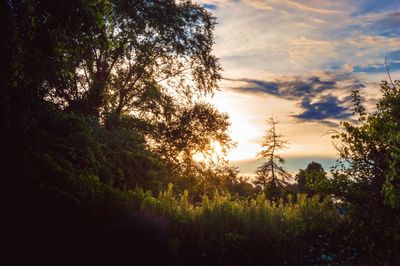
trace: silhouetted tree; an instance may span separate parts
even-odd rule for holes
[[[75,36],[58,27],[55,36],[62,36],[54,49],[54,59],[63,61],[64,68],[58,73],[59,77],[58,82],[49,77],[42,86],[47,98],[62,107],[84,114],[105,119],[109,116],[118,116],[135,113],[136,116],[157,115],[170,112],[175,99],[189,103],[193,100],[194,93],[211,93],[215,88],[220,77],[218,60],[212,55],[213,33],[215,18],[203,8],[189,1],[177,2],[172,0],[162,1],[149,1],[145,0],[131,1],[106,0],[100,1],[75,1],[71,4],[59,3],[57,5],[71,7],[73,13],[68,13],[69,19],[73,23],[67,24],[72,33],[81,30],[80,35]],[[52,10],[60,11],[49,1],[30,1],[24,5],[10,0],[10,10],[27,9],[31,11],[24,15],[32,16],[43,29],[56,30],[51,27],[59,22]],[[36,37],[37,26],[32,26],[32,37]]]
[[[0,59],[4,69],[1,74],[1,89],[5,91],[0,98],[4,126],[11,124],[5,121],[7,114],[19,115],[30,111],[21,111],[23,106],[38,106],[29,102],[46,100],[61,110],[69,111],[89,117],[108,129],[121,128],[143,134],[148,148],[160,156],[176,173],[183,174],[194,169],[192,154],[209,150],[213,142],[218,142],[225,150],[231,146],[227,129],[229,125],[228,116],[217,111],[215,107],[202,101],[202,96],[212,93],[217,87],[221,69],[217,59],[212,53],[215,19],[206,9],[189,1],[149,1],[89,0],[45,1],[2,1],[2,16],[7,22],[0,43],[4,49],[6,57]],[[25,118],[20,117],[17,121],[22,125]]]
[[[260,187],[267,195],[270,199],[275,200],[280,196],[280,191],[287,182],[286,182],[291,176],[283,167],[285,160],[277,153],[281,150],[285,148],[286,141],[282,139],[282,135],[277,133],[276,128],[277,123],[279,122],[271,118],[268,121],[270,127],[264,137],[263,141],[261,145],[263,149],[259,153],[260,160],[261,159],[267,160],[256,170],[257,176],[254,182],[255,185]]]
[[[400,95],[400,81],[382,82],[381,89],[383,96],[377,103],[377,110],[368,115],[361,103],[362,99],[358,91],[354,91],[355,113],[359,115],[359,123],[343,122],[344,132],[339,132],[332,138],[341,140],[341,144],[337,146],[341,156],[341,163],[334,173],[332,183],[332,193],[338,198],[351,205],[353,212],[354,223],[358,224],[357,229],[362,232],[357,231],[355,237],[360,234],[368,234],[369,238],[362,244],[366,246],[377,245],[388,245],[389,241],[395,245],[396,254],[389,250],[379,254],[384,261],[395,258],[396,260],[388,264],[399,264],[399,240],[400,234],[399,229],[400,217],[399,213],[400,203]]]
[[[158,155],[166,161],[170,168],[183,174],[188,174],[198,168],[193,156],[197,153],[202,153],[206,158],[213,156],[213,148],[212,143],[215,142],[221,146],[221,153],[226,154],[227,150],[232,146],[231,139],[227,133],[230,125],[228,115],[218,112],[212,105],[205,103],[196,103],[192,106],[177,107],[177,114],[169,119],[168,124],[157,122],[154,126],[150,126],[146,131],[147,135],[151,137],[151,147]],[[220,160],[220,163],[227,165],[227,161]],[[209,164],[213,164],[213,160],[208,160]]]
[[[230,192],[235,195],[236,194],[237,196],[246,198],[257,195],[257,190],[251,183],[251,177],[247,176],[237,176],[236,178],[232,180],[228,187]]]

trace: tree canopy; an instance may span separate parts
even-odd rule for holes
[[[115,0],[89,1],[70,1],[28,1],[9,1],[3,4],[6,17],[9,21],[4,45],[12,51],[13,58],[3,64],[10,66],[3,81],[10,94],[17,97],[5,97],[4,101],[21,99],[20,94],[28,103],[33,98],[51,103],[61,110],[90,117],[106,128],[128,128],[143,134],[149,147],[177,172],[181,173],[193,168],[193,154],[210,150],[213,142],[218,142],[225,150],[231,146],[231,140],[226,132],[229,125],[228,116],[217,111],[214,107],[203,100],[203,96],[212,94],[218,87],[221,68],[217,58],[212,54],[213,34],[215,19],[206,9],[189,1],[158,0],[122,1]]]
[[[316,162],[312,162],[307,165],[306,169],[300,169],[298,174],[295,176],[298,186],[298,191],[301,193],[305,193],[311,196],[318,194],[323,196],[325,188],[328,184],[327,174],[324,170],[321,164]]]
[[[343,122],[345,131],[334,136],[334,138],[338,138],[343,142],[339,147],[342,160],[345,162],[343,173],[347,176],[352,188],[363,194],[368,191],[368,201],[365,203],[375,207],[383,205],[395,209],[400,208],[399,165],[398,155],[400,124],[400,84],[398,80],[393,83],[384,82],[380,85],[383,96],[377,103],[377,110],[371,114],[367,114],[361,103],[358,91],[353,92],[355,103],[355,111],[359,116],[359,124],[354,125],[348,122]]]
[[[340,132],[333,137],[341,140],[341,145],[338,146],[342,160],[333,174],[331,193],[337,198],[348,204],[348,208],[353,212],[353,226],[357,229],[355,234],[369,234],[369,239],[360,240],[365,246],[372,245],[384,245],[388,240],[395,244],[395,250],[399,251],[399,243],[400,235],[398,230],[400,221],[399,211],[400,203],[399,159],[400,105],[400,81],[390,82],[383,81],[381,85],[382,98],[377,102],[377,110],[368,114],[361,103],[362,99],[358,91],[354,92],[355,111],[359,116],[359,124],[353,124],[349,122],[343,122],[344,132]],[[398,257],[398,253],[389,250],[381,251],[376,255],[383,259],[387,257]]]

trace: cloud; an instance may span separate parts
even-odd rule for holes
[[[319,121],[326,124],[330,126],[336,126],[337,124],[332,122],[326,119],[348,119],[352,117],[353,113],[346,105],[348,102],[348,98],[345,98],[345,100],[339,100],[336,96],[328,95],[319,100],[313,103],[310,98],[305,98],[301,101],[300,105],[305,111],[301,113],[293,116],[301,120],[310,121]]]
[[[387,71],[387,67],[388,67],[391,72],[394,71],[400,70],[400,50],[396,51],[393,51],[385,55],[385,58],[387,58],[387,62],[382,59],[380,63],[376,63],[362,66],[363,65],[354,66],[354,72],[374,73],[386,73]]]
[[[301,108],[302,112],[291,116],[301,121],[315,121],[330,126],[334,126],[338,124],[334,120],[349,119],[353,116],[353,108],[351,95],[351,91],[363,89],[365,86],[361,81],[355,78],[352,74],[343,72],[333,73],[325,72],[322,77],[314,75],[306,78],[302,78],[297,76],[284,78],[270,81],[251,79],[230,79],[228,80],[243,84],[239,86],[234,86],[230,89],[244,93],[261,93],[271,95],[293,101]]]
[[[399,62],[400,58],[391,56],[400,46],[398,1],[390,1],[383,3],[385,9],[368,0],[341,0],[331,1],[309,0],[209,0],[208,2],[218,4],[219,8],[215,13],[219,19],[216,34],[217,38],[215,49],[225,71],[224,75],[238,81],[234,89],[238,92],[268,94],[294,102],[296,107],[293,117],[301,121],[311,120],[311,116],[321,123],[337,120],[341,117],[348,118],[352,108],[351,99],[347,98],[353,89],[365,86],[358,79],[366,80],[366,73],[375,75],[375,83],[385,77],[384,57],[388,57],[390,69],[396,72],[400,67]],[[365,90],[369,98],[378,91],[377,86]],[[376,79],[378,73],[383,75]]]
[[[245,4],[246,3],[255,8],[263,10],[273,10],[274,8],[267,2],[269,1],[261,0],[245,0]]]
[[[317,8],[313,6],[308,5],[300,2],[288,0],[287,0],[283,2],[290,6],[302,11],[306,11],[313,12],[321,14],[326,14],[324,15],[331,14],[337,14],[338,12],[338,10],[327,9]],[[313,3],[314,5],[316,4],[314,3]]]
[[[225,71],[230,72],[230,76],[238,77],[243,76],[254,78],[258,78],[261,71],[277,74],[293,75],[303,72],[313,72],[317,70],[328,70],[343,69],[352,70],[351,66],[366,66],[378,63],[385,58],[385,53],[398,49],[400,45],[399,8],[400,2],[387,2],[385,9],[372,8],[368,9],[372,2],[364,5],[361,1],[341,0],[331,1],[309,0],[205,0],[204,3],[212,3],[218,5],[218,9],[214,13],[218,18],[219,23],[216,29],[216,38],[215,53],[220,58]],[[370,10],[356,16],[352,15],[361,8]],[[244,75],[232,75],[244,71]],[[251,75],[251,71],[258,74]],[[258,70],[253,70],[256,65]]]
[[[233,90],[238,90],[243,92],[264,93],[277,96],[282,97],[286,99],[293,100],[300,98],[309,97],[313,97],[326,90],[333,90],[336,86],[336,82],[331,80],[323,81],[317,76],[312,76],[306,79],[299,77],[294,77],[276,80],[274,81],[267,81],[251,79],[230,79],[233,81],[245,82],[248,85],[240,87],[234,87]]]
[[[400,35],[400,12],[394,12],[396,13],[391,13],[382,15],[377,18],[374,20],[369,21],[367,25],[364,30],[364,32],[368,34],[372,34],[377,36],[392,37],[399,37]]]
[[[334,58],[336,55],[336,42],[323,40],[312,39],[302,36],[292,40],[289,48],[289,52],[290,58],[293,64],[302,65],[302,66],[307,65],[308,62],[316,58],[321,57],[325,57]]]
[[[312,1],[308,1],[304,2],[291,0],[268,0],[270,1],[262,0],[243,0],[243,2],[257,9],[270,11],[271,10],[281,10],[292,11],[294,10],[302,12],[308,12],[325,15],[330,15],[339,13],[339,10],[324,8],[324,4],[319,2]]]
[[[370,74],[371,73],[386,73],[387,71],[386,65],[384,64],[371,64],[373,65],[365,66],[366,67],[359,66],[355,66],[354,69],[355,72],[361,72]],[[388,64],[389,70],[391,71],[395,71],[400,70],[400,61],[399,61],[396,60],[389,63]]]

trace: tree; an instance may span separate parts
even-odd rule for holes
[[[228,185],[229,190],[233,195],[237,195],[238,197],[247,198],[257,195],[257,191],[255,187],[251,184],[251,177],[247,176],[236,176],[236,178],[232,179],[230,183]]]
[[[400,180],[399,182],[400,165],[399,161],[400,147],[400,81],[396,81],[393,83],[384,82],[380,85],[383,96],[377,103],[377,111],[368,115],[361,103],[361,98],[358,91],[353,92],[355,104],[355,111],[359,116],[359,125],[354,125],[348,122],[342,122],[345,132],[336,134],[333,138],[342,140],[342,144],[338,148],[342,159],[348,166],[343,168],[341,173],[347,176],[351,185],[356,189],[365,193],[368,191],[369,195],[365,204],[374,204],[368,207],[382,206],[382,204],[389,208],[398,209],[400,206]],[[343,194],[341,195],[351,199]]]
[[[82,35],[81,48],[74,41],[66,41],[58,46],[58,54],[67,62],[71,62],[69,68],[59,73],[64,78],[65,84],[54,83],[50,80],[46,85],[47,97],[61,106],[77,112],[105,119],[109,116],[118,116],[134,113],[142,115],[151,115],[156,116],[163,112],[171,111],[163,108],[172,108],[174,101],[173,97],[190,102],[195,92],[210,93],[214,90],[220,77],[218,60],[211,54],[215,19],[210,13],[200,6],[187,1],[178,2],[171,0],[163,1],[159,0],[153,1],[140,0],[136,1],[102,0],[104,1],[79,1],[78,10],[82,9],[99,20],[99,24],[94,24]]]
[[[399,230],[400,218],[399,212],[400,204],[400,87],[400,81],[390,82],[383,81],[381,85],[382,98],[377,102],[377,111],[367,114],[361,103],[362,99],[358,91],[354,91],[355,113],[359,115],[359,122],[355,125],[349,122],[343,122],[344,132],[339,132],[332,138],[341,140],[341,145],[337,147],[341,156],[341,163],[333,174],[332,187],[334,196],[351,205],[354,223],[357,223],[362,233],[369,234],[369,239],[365,245],[370,246],[372,240],[374,245],[388,245],[389,241],[395,246],[394,250],[399,250],[399,244],[400,234]],[[394,258],[398,264],[399,254],[387,249],[387,253],[377,254],[386,261]],[[393,260],[391,264],[396,264]]]
[[[147,135],[151,136],[153,149],[165,160],[171,169],[178,170],[182,173],[187,174],[196,169],[196,163],[193,156],[197,153],[201,153],[206,157],[212,157],[212,143],[218,143],[221,147],[221,152],[225,154],[231,146],[231,140],[227,132],[230,125],[227,115],[219,112],[211,105],[206,103],[197,103],[190,107],[180,107],[176,116],[171,118],[168,124],[160,122],[153,126],[150,126],[146,131]],[[212,159],[208,163],[213,164]]]
[[[327,184],[327,178],[326,173],[323,168],[322,165],[316,162],[312,162],[307,165],[306,169],[300,169],[298,174],[295,177],[298,187],[298,192],[307,194],[311,196],[318,194],[323,195],[325,194],[325,187]]]
[[[203,152],[209,149],[212,142],[216,141],[225,147],[229,146],[230,139],[226,132],[229,125],[227,116],[218,112],[212,105],[202,102],[202,96],[214,92],[220,77],[220,68],[217,58],[212,54],[213,34],[215,18],[203,8],[189,1],[119,1],[104,1],[101,24],[90,31],[87,37],[90,41],[76,55],[76,51],[68,48],[64,50],[68,57],[78,58],[72,71],[68,73],[71,82],[66,87],[54,86],[49,92],[48,98],[69,110],[97,118],[109,128],[126,126],[144,134],[151,148],[169,164],[172,169],[181,173],[187,172],[193,163],[192,155],[197,152]]]
[[[270,199],[275,200],[279,197],[281,188],[288,182],[286,182],[291,176],[283,167],[285,161],[282,157],[278,155],[278,151],[284,149],[287,142],[288,141],[282,140],[282,136],[276,132],[276,125],[279,123],[271,117],[268,121],[270,127],[264,137],[263,141],[261,145],[263,149],[259,153],[260,159],[266,160],[261,166],[256,169],[257,177],[253,184],[260,187],[267,195]]]
[[[1,97],[1,116],[19,111],[8,110],[7,106],[20,106],[33,100],[44,100],[53,104],[62,110],[90,117],[108,129],[122,128],[143,134],[147,143],[174,171],[181,173],[193,168],[192,153],[208,151],[214,141],[219,142],[226,150],[230,145],[230,139],[227,133],[228,116],[217,111],[214,106],[204,102],[201,98],[217,89],[221,69],[217,58],[212,53],[212,46],[214,42],[213,31],[216,21],[206,9],[189,1],[159,0],[152,1],[142,0],[93,0],[45,1],[8,1],[3,3],[4,17],[9,21],[5,38],[0,43],[5,50],[11,51],[4,61],[5,69],[2,89],[8,90]],[[9,105],[9,101],[17,102]]]

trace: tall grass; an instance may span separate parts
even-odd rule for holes
[[[340,219],[332,202],[328,199],[321,200],[317,197],[309,198],[300,194],[285,203],[281,201],[277,203],[268,201],[262,193],[254,199],[236,199],[227,194],[216,193],[211,199],[204,195],[201,202],[194,204],[190,202],[188,192],[184,192],[181,196],[174,196],[172,185],[170,185],[167,191],[161,193],[156,197],[147,195],[143,198],[140,208],[143,213],[163,220],[168,230],[172,245],[185,265],[281,265],[285,264],[294,265],[304,265],[310,262],[324,263],[334,265],[335,254],[329,254],[329,242],[321,241],[321,237],[327,238],[334,233],[340,223]]]

